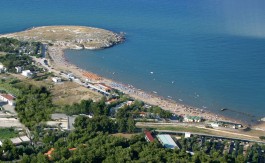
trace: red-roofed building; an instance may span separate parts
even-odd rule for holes
[[[99,84],[95,84],[98,88],[103,90],[107,92],[109,92],[113,89],[112,88],[108,86],[103,83],[97,83]]]
[[[51,148],[48,152],[43,155],[45,155],[49,157],[47,158],[51,159],[51,156],[53,152],[55,149],[53,148]]]
[[[69,151],[73,151],[77,149],[78,148],[70,148]]]
[[[146,131],[144,132],[145,134],[145,139],[149,142],[153,142],[154,141],[154,137],[152,135],[150,131]]]
[[[49,160],[52,160],[52,154],[55,149],[56,148],[52,148],[46,153],[43,154],[49,158]],[[67,150],[72,151],[74,151],[78,149],[76,148],[70,148]]]
[[[117,101],[117,99],[110,99],[112,100],[108,100],[106,103],[106,104],[110,104]]]
[[[15,97],[9,94],[0,94],[0,100],[1,100],[8,103],[9,105],[14,106],[15,104]]]

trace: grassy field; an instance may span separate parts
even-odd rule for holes
[[[119,133],[115,133],[117,134],[113,134],[111,135],[117,137],[121,137],[129,139],[133,136],[138,134],[129,134]]]
[[[9,83],[13,80],[17,80],[17,79],[21,82],[16,83],[16,85],[20,85],[26,84],[33,85],[37,87],[45,87],[52,93],[53,99],[53,103],[58,106],[67,105],[80,102],[82,100],[92,99],[92,100],[96,101],[104,97],[100,94],[82,86],[70,81],[65,81],[61,83],[54,84],[51,79],[51,77],[48,78],[43,80],[37,81],[36,80],[27,78],[19,74],[13,74],[9,75],[5,74],[0,74],[0,79],[5,79],[2,81],[0,81],[0,89],[17,96],[20,92],[19,90],[15,88],[10,84]]]
[[[80,102],[82,100],[86,100],[91,99],[95,101],[96,101],[102,98],[102,95],[93,91],[89,89],[79,85],[73,82],[68,81],[64,81],[66,82],[56,84],[49,90],[52,92],[53,98],[53,102],[54,104],[59,106],[64,105],[69,105],[71,104]]]
[[[10,93],[17,96],[18,94],[19,96],[20,91],[17,89],[13,87],[11,83],[15,81],[17,79],[11,76],[12,75],[0,74],[0,90],[3,91]]]
[[[18,132],[16,131],[12,128],[0,128],[0,139],[2,140],[12,138],[18,136]]]
[[[215,134],[209,131],[210,130],[194,127],[190,127],[176,126],[178,127],[172,126],[164,126],[166,127],[162,126],[156,127],[157,130],[169,130],[174,131],[189,132],[199,133],[210,134]]]

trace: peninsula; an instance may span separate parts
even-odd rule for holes
[[[48,44],[52,44],[56,46],[61,46],[61,48],[78,49],[97,49],[110,47],[123,41],[124,39],[123,35],[112,32],[107,30],[96,28],[80,26],[45,26],[41,27],[34,27],[25,31],[8,34],[0,35],[0,37],[14,38],[23,41],[36,41]]]

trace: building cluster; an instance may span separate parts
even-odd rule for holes
[[[214,144],[215,148],[218,149],[222,150],[223,154],[227,153],[230,154],[237,153],[240,151],[244,153],[242,154],[246,156],[248,148],[251,147],[257,143],[246,140],[236,139],[224,138],[220,136],[203,135],[193,134],[192,134],[188,132],[168,132],[164,131],[160,133],[152,132],[148,131],[144,131],[146,141],[151,143],[155,141],[156,140],[161,143],[161,144],[164,148],[173,149],[181,149],[180,141],[179,140],[184,138],[188,140],[189,139],[194,139],[191,141],[191,146],[195,145],[200,148],[208,151],[209,152],[212,148],[212,146],[206,146],[210,144]],[[194,151],[190,150],[186,151],[186,153],[188,153],[192,155],[194,155]],[[260,153],[261,154],[265,153],[265,151],[260,148],[259,154]]]
[[[32,78],[34,74],[31,70],[23,70],[23,67],[19,66],[16,66],[15,69],[16,69],[16,73],[21,74],[23,76],[30,78]],[[7,72],[7,68],[1,63],[0,64],[0,73],[6,73]]]
[[[221,127],[231,128],[235,129],[242,128],[243,126],[242,124],[229,122],[223,121],[214,121],[216,122],[211,122],[205,125],[208,127],[216,128]]]
[[[202,122],[203,118],[202,120],[202,117],[198,116],[191,116],[188,115],[184,116],[183,122],[198,122],[196,123],[201,122]]]

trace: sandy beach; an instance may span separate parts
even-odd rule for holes
[[[130,85],[128,85],[102,77],[101,76],[100,80],[88,79],[94,83],[103,83],[111,87],[121,91],[127,94],[135,99],[140,100],[152,105],[156,105],[166,110],[169,110],[177,115],[181,115],[200,116],[207,120],[217,121],[228,121],[236,123],[243,123],[238,120],[233,119],[219,115],[213,113],[204,109],[178,103],[178,102],[160,97],[157,95],[147,93]],[[82,69],[68,62],[64,56],[64,50],[68,49],[68,47],[63,45],[55,45],[53,46],[49,46],[47,50],[51,60],[50,62],[53,68],[59,71],[67,72],[72,73],[81,80],[85,81],[88,78],[84,75],[85,73],[94,74]],[[96,73],[95,76],[99,76]]]

